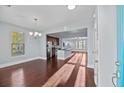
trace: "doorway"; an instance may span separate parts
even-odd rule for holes
[[[55,57],[56,57],[56,51],[57,53],[56,48],[59,44],[59,38],[55,37],[54,37],[47,35],[47,59],[49,59]]]

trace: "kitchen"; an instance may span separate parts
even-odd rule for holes
[[[62,32],[50,34],[47,35],[47,58],[48,60],[52,58],[56,58],[58,60],[65,60],[71,57],[76,52],[87,52],[87,28],[83,28],[81,29],[77,29],[73,31],[67,32]]]

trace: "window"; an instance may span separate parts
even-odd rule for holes
[[[79,49],[85,50],[87,45],[86,44],[86,40],[85,39],[83,40],[77,40],[75,41],[75,45],[76,47],[74,48]]]

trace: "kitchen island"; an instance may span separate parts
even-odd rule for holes
[[[72,56],[73,54],[71,50],[67,49],[58,49],[57,52],[57,59],[64,60]]]

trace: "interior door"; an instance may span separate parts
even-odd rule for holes
[[[118,83],[117,81],[117,86],[124,87],[124,6],[117,6],[117,23],[118,21],[117,26],[117,45],[118,51],[117,49],[118,53],[118,60],[119,66],[118,64],[119,67],[117,73]]]

